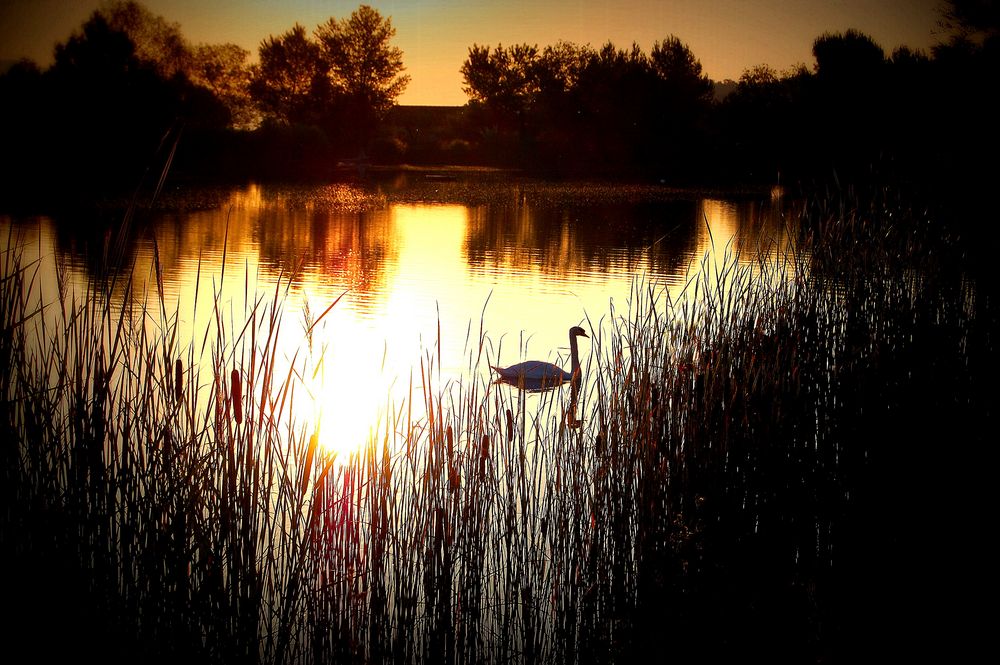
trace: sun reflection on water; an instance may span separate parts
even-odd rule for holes
[[[767,245],[775,256],[788,244],[787,229],[773,210],[712,199],[639,212],[627,207],[550,206],[520,199],[491,206],[410,201],[389,204],[379,193],[341,184],[320,189],[287,191],[254,186],[234,190],[226,201],[209,209],[160,215],[150,233],[135,239],[131,258],[133,298],[142,298],[150,312],[158,312],[157,273],[162,280],[164,312],[176,312],[177,349],[195,348],[194,362],[212,363],[206,331],[236,339],[250,317],[262,323],[275,302],[281,305],[280,346],[275,356],[276,376],[291,372],[299,386],[287,425],[318,433],[322,448],[344,459],[357,451],[370,437],[392,426],[390,414],[409,398],[412,384],[419,403],[421,372],[432,366],[441,380],[490,381],[489,364],[508,365],[528,359],[568,363],[567,330],[574,325],[602,327],[612,303],[619,312],[626,308],[637,278],[674,298],[681,296],[695,266],[718,266],[723,256]],[[86,293],[87,265],[55,231],[55,223],[45,218],[18,223],[40,257],[41,298],[53,303],[59,265],[78,294]],[[164,326],[151,315],[145,325]],[[254,352],[244,337],[242,351]]]

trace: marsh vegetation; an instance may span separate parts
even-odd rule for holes
[[[491,341],[473,333],[467,373],[455,379],[441,373],[440,347],[429,344],[402,400],[390,402],[361,449],[337,456],[319,446],[318,424],[300,418],[294,406],[318,360],[305,347],[286,364],[276,350],[293,325],[283,314],[285,290],[248,294],[238,317],[217,302],[196,303],[213,314],[195,340],[179,342],[176,311],[156,280],[146,298],[121,298],[117,272],[92,282],[86,295],[61,288],[54,299],[39,299],[38,264],[10,237],[2,257],[0,352],[3,508],[0,537],[16,620],[12,628],[40,657],[94,652],[108,658],[211,662],[612,662],[652,652],[680,662],[756,656],[776,661],[853,660],[951,647],[954,631],[974,630],[975,621],[953,590],[977,579],[973,527],[986,504],[979,462],[993,412],[982,391],[993,352],[988,292],[947,259],[956,248],[924,214],[888,197],[855,200],[846,195],[813,199],[793,224],[809,262],[767,258],[710,262],[680,297],[667,296],[655,283],[636,282],[626,305],[603,314],[582,367],[588,379],[572,404],[580,421],[567,419],[568,395],[555,391],[539,401],[483,378]]]

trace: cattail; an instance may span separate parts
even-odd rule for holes
[[[182,360],[178,358],[175,364],[175,378],[174,376],[175,401],[180,402],[183,396],[183,365]]]
[[[105,373],[103,355],[98,355],[94,372],[93,387],[93,394],[95,403],[99,402],[104,396],[107,387],[108,381]]]
[[[506,413],[506,426],[507,440],[510,441],[513,439],[513,418],[511,410],[507,408]]]
[[[231,398],[234,410],[234,419],[237,424],[241,424],[243,419],[242,406],[242,390],[239,371],[235,369],[231,371]]]
[[[484,434],[481,441],[480,450],[480,474],[485,473],[485,467],[487,459],[489,455],[489,436]]]
[[[214,385],[215,415],[215,422],[217,431],[222,431],[224,419],[224,414],[228,415],[224,406],[220,375],[217,370],[213,376]]]
[[[169,461],[172,454],[172,438],[170,430],[168,426],[164,424],[161,431],[162,445],[165,459]]]

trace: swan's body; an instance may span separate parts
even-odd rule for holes
[[[571,371],[567,372],[553,363],[542,361],[525,361],[506,368],[491,366],[493,370],[497,372],[501,381],[531,390],[539,390],[553,387],[572,380],[580,375],[580,367],[577,336],[588,337],[584,329],[577,326],[569,329],[569,335],[571,354]]]

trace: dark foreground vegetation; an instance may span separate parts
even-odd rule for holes
[[[973,598],[989,585],[986,538],[992,501],[985,450],[995,423],[995,404],[986,394],[995,360],[990,294],[949,259],[956,247],[922,211],[885,197],[843,197],[815,198],[798,221],[811,263],[763,257],[750,268],[730,261],[688,288],[694,298],[663,306],[653,285],[637,284],[628,312],[608,312],[613,330],[595,336],[578,404],[579,427],[564,418],[565,394],[553,393],[536,414],[516,390],[489,383],[479,372],[445,384],[430,351],[408,401],[396,407],[355,457],[335,461],[318,448],[310,423],[288,423],[308,365],[304,349],[298,372],[280,371],[273,358],[281,334],[281,293],[251,298],[245,324],[221,318],[190,346],[177,346],[174,314],[153,295],[147,307],[123,310],[110,300],[111,285],[96,279],[89,294],[39,304],[34,265],[9,238],[0,281],[0,455],[0,554],[9,609],[8,644],[26,647],[39,660],[95,654],[99,662],[622,662],[657,655],[662,662],[859,662],[921,659],[964,660],[986,633],[987,618]],[[483,339],[469,351],[471,368],[486,369],[489,344]]]

